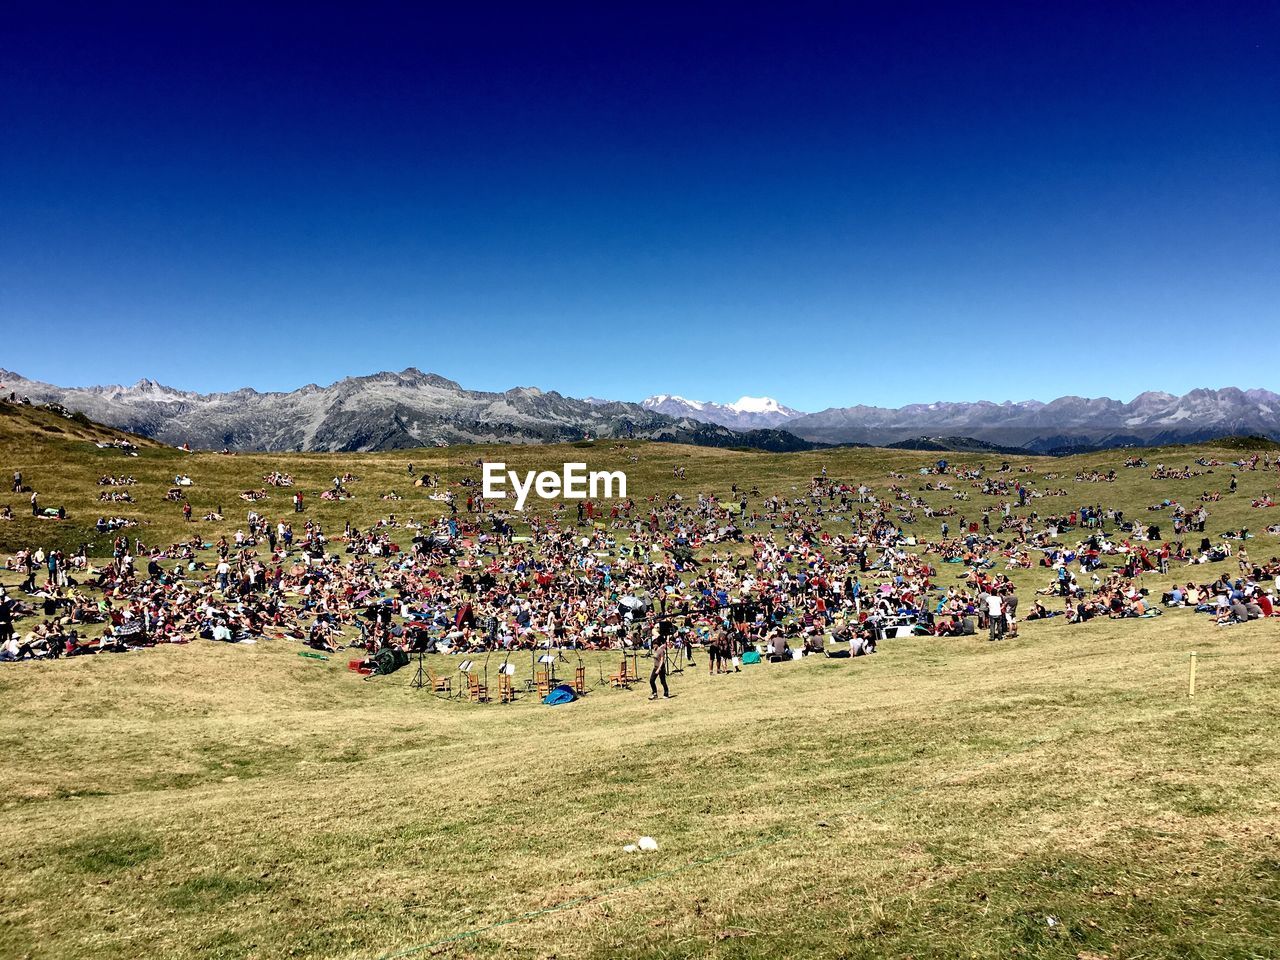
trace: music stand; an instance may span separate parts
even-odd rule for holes
[[[466,685],[468,697],[470,690],[470,674],[471,670],[474,665],[474,661],[470,659],[465,659],[459,663],[458,671],[465,677],[463,685]],[[458,697],[461,700],[464,696],[463,690],[459,688]]]
[[[424,657],[424,652],[419,649],[418,656],[418,662],[416,671],[410,682],[410,687],[414,689],[422,689],[425,684]]]
[[[678,634],[674,634],[668,645],[668,675],[683,674],[684,666],[685,646]]]
[[[547,654],[537,660],[542,664],[548,668],[548,681],[553,685],[557,684],[557,679],[555,671],[555,665],[558,657],[554,654]]]
[[[514,681],[507,680],[503,678],[513,677],[515,673],[515,665],[510,662],[511,650],[509,646],[505,651],[503,660],[498,668],[500,692],[505,684],[510,683],[510,701],[514,702],[515,696]],[[507,700],[500,696],[500,702],[508,702]]]

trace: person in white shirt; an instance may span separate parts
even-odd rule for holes
[[[993,641],[1001,639],[1004,631],[1003,605],[1000,596],[995,591],[987,595],[987,602],[989,621],[989,639]]]

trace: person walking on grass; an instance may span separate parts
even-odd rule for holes
[[[652,650],[653,664],[649,680],[651,689],[650,701],[658,699],[657,686],[661,682],[664,700],[670,698],[667,682],[667,661],[670,645],[668,637],[655,634],[656,643]]]

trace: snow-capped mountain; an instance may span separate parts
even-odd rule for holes
[[[799,411],[784,406],[772,398],[744,396],[734,403],[724,404],[706,401],[691,400],[675,395],[658,394],[641,401],[641,406],[649,410],[673,416],[686,416],[736,429],[774,428],[804,414]]]
[[[1108,398],[1062,397],[1052,401],[933,403],[891,408],[856,406],[803,414],[769,399],[745,396],[730,405],[656,394],[639,404],[593,398],[576,399],[530,386],[499,392],[471,391],[444,377],[411,369],[347,378],[327,386],[311,384],[290,392],[261,392],[247,388],[225,393],[203,394],[180,390],[145,379],[131,386],[58,387],[0,370],[0,390],[81,412],[97,421],[168,443],[207,449],[262,450],[386,450],[445,443],[490,442],[531,443],[630,437],[720,446],[749,446],[778,451],[805,449],[822,443],[911,444],[913,448],[969,449],[974,442],[1046,452],[1141,444],[1193,442],[1234,434],[1263,435],[1280,441],[1280,395],[1261,389],[1196,389],[1182,396],[1146,391],[1128,403]]]
[[[1280,396],[1265,390],[1230,389],[1196,389],[1181,397],[1161,392],[1144,392],[1127,403],[1107,398],[1062,397],[1047,403],[1037,401],[915,404],[895,409],[864,406],[829,409],[788,420],[787,430],[807,439],[832,443],[855,442],[888,444],[921,436],[961,436],[1043,452],[1064,448],[1193,442],[1236,434],[1258,434],[1280,440]]]
[[[499,393],[467,390],[444,377],[413,369],[347,378],[325,387],[311,384],[290,392],[259,392],[250,388],[224,393],[202,394],[174,389],[145,379],[131,386],[59,387],[0,370],[0,389],[41,402],[54,402],[100,422],[172,444],[205,449],[342,451],[399,449],[438,443],[498,442],[531,443],[631,437],[718,446],[747,446],[780,451],[810,448],[814,445],[778,429],[736,430],[685,416],[668,416],[633,403],[595,399],[580,400],[532,387],[519,387]]]

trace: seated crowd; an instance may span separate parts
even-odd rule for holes
[[[364,531],[349,525],[336,537],[308,519],[296,537],[292,524],[250,512],[245,526],[209,545],[199,536],[161,548],[117,535],[110,559],[92,563],[85,552],[21,550],[6,565],[24,576],[14,596],[0,595],[0,659],[13,660],[118,652],[164,642],[292,640],[318,651],[470,652],[561,647],[584,650],[625,649],[652,643],[655,623],[680,648],[706,647],[716,671],[752,650],[780,661],[847,642],[853,655],[873,652],[884,639],[909,633],[954,637],[984,632],[994,640],[1018,635],[1018,593],[1009,573],[1042,567],[1052,575],[1026,612],[1026,621],[1147,618],[1167,607],[1189,607],[1227,623],[1271,616],[1280,560],[1253,565],[1241,549],[1238,578],[1174,586],[1152,603],[1146,577],[1167,575],[1174,563],[1190,566],[1233,559],[1231,543],[1162,541],[1158,527],[1125,519],[1123,511],[1094,504],[1045,516],[1031,508],[1042,492],[1006,467],[991,475],[981,467],[939,468],[921,490],[950,492],[956,484],[1001,501],[968,519],[951,507],[939,511],[890,477],[882,496],[869,487],[816,476],[806,489],[762,495],[758,489],[613,502],[605,507],[589,502],[519,515],[493,508],[472,492],[462,514],[450,497],[447,515],[425,523],[388,516]],[[1203,505],[1175,516],[1202,530],[1209,514]],[[936,540],[912,532],[923,519],[942,522]],[[331,493],[342,498],[357,476],[334,476]],[[123,517],[98,520],[103,533],[135,522]],[[263,478],[269,486],[292,486],[291,476],[275,472]],[[1078,477],[1112,482],[1114,470]],[[260,489],[241,495],[256,502],[267,497]]]

